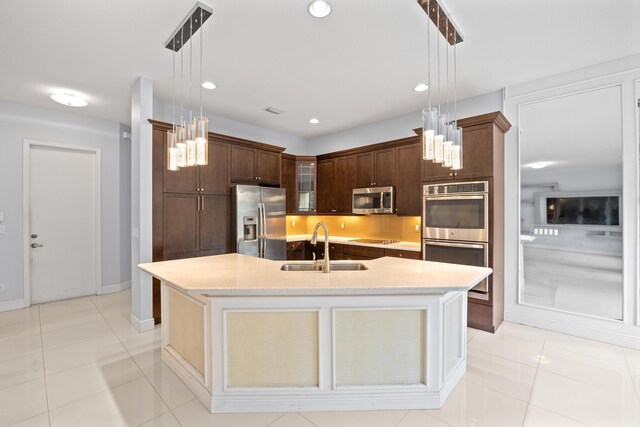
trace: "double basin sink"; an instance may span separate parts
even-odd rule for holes
[[[282,265],[281,270],[284,271],[317,271],[322,272],[324,265],[317,263],[289,263]],[[330,271],[363,271],[368,269],[364,264],[358,263],[349,263],[335,262],[337,263],[330,262]]]

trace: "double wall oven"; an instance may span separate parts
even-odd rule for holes
[[[424,185],[423,190],[423,259],[430,261],[460,264],[485,267],[489,267],[489,181],[477,181],[475,182],[459,182]],[[489,277],[469,291],[469,296],[485,300],[489,300]]]

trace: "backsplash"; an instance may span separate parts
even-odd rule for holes
[[[401,217],[394,215],[371,215],[367,216],[287,216],[287,235],[310,234],[317,222],[324,221],[328,227],[330,236],[387,239],[393,239],[410,242],[420,242],[420,228],[421,220],[420,216],[412,217]]]

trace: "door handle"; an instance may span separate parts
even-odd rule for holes
[[[31,247],[32,248],[36,248],[43,247],[43,245],[35,243],[34,243],[30,245]]]
[[[37,238],[39,236],[36,234],[32,234],[29,236],[33,239]]]

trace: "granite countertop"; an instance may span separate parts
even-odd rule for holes
[[[421,250],[421,244],[418,242],[401,242],[389,244],[360,243],[352,241],[359,238],[353,237],[345,237],[329,236],[329,242],[337,244],[345,244],[357,246],[377,247],[387,249],[402,250],[420,252]],[[299,235],[287,235],[286,242],[302,241],[310,241],[312,236],[311,234],[303,234]],[[318,242],[324,242],[324,234],[319,231],[318,236]]]
[[[320,272],[303,272],[281,271],[280,267],[284,264],[291,263],[297,264],[302,262],[277,261],[236,254],[223,255],[141,264],[139,268],[168,283],[188,293],[213,296],[265,296],[368,295],[417,295],[442,294],[451,291],[467,291],[489,275],[493,270],[487,268],[386,257],[365,261],[358,261],[369,268],[364,271],[333,271],[328,274]],[[351,263],[355,261],[335,261],[335,263]]]

